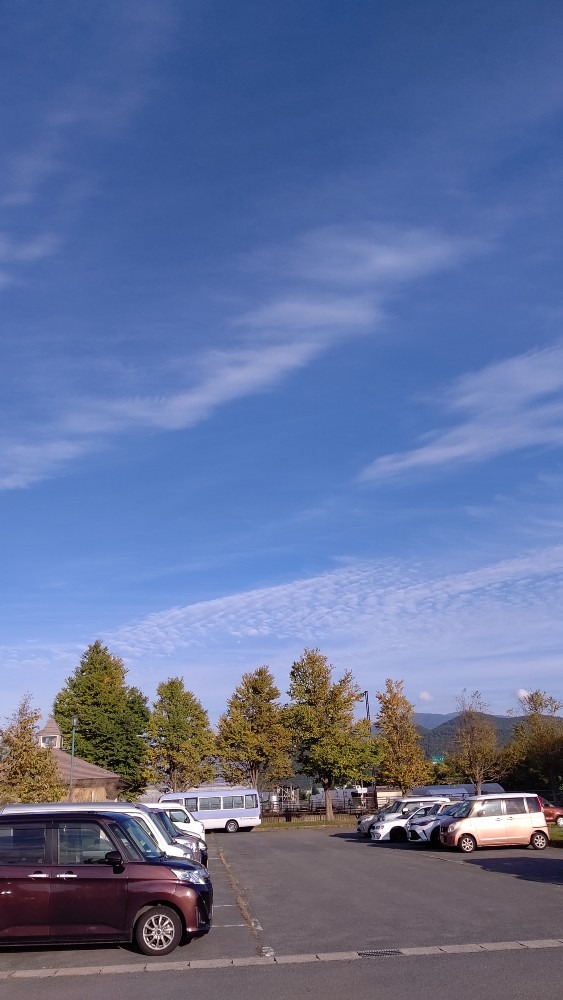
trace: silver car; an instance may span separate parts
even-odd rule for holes
[[[425,816],[414,814],[406,825],[406,831],[409,842],[430,844],[434,846],[440,846],[440,823],[443,816],[453,815],[462,802],[458,801],[447,803],[436,803]]]

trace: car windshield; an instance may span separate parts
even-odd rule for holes
[[[385,809],[384,812],[385,816],[391,815],[396,813],[401,812],[404,804],[401,800],[396,800],[391,807]]]
[[[441,812],[443,808],[443,804],[437,803],[436,803],[428,810],[427,814],[428,816],[432,816],[436,815],[440,812]]]
[[[425,806],[418,809],[413,813],[411,817],[411,821],[415,822],[424,817],[434,814],[434,806]]]
[[[464,803],[458,801],[445,806],[443,803],[439,810],[440,814],[449,815],[455,814],[456,810]]]
[[[153,817],[156,817],[160,822],[160,826],[164,828],[165,831],[172,840],[177,837],[179,832],[170,818],[164,810],[153,811],[151,810]]]
[[[173,839],[170,835],[165,825],[161,818],[160,813],[155,813],[151,812],[151,816],[152,820],[158,828],[161,834],[164,838],[167,843],[171,843]]]
[[[453,811],[449,814],[456,818],[464,818],[468,816],[470,812],[472,807],[472,803],[468,801],[465,801],[458,804]]]
[[[132,817],[124,815],[116,825],[121,833],[134,848],[133,855],[135,855],[135,849],[144,859],[153,861],[161,859],[162,853],[148,834],[143,824]],[[123,840],[122,835],[119,839]]]

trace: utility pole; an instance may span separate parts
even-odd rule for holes
[[[73,716],[71,721],[72,721],[71,753],[69,788],[69,802],[72,802],[73,788],[74,752],[75,754],[75,735],[79,720],[77,716]]]
[[[375,811],[377,811],[378,807],[377,787],[375,773],[375,768],[372,768],[372,780],[374,804]],[[371,731],[371,719],[369,701],[369,692],[367,690],[362,693],[365,703],[366,718],[370,724],[370,733]]]

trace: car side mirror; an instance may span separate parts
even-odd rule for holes
[[[114,869],[123,868],[123,860],[120,852],[116,850],[112,850],[105,854],[105,861],[108,865],[112,865]]]

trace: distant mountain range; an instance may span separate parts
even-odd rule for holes
[[[454,712],[447,714],[431,713],[419,712],[414,714],[414,720],[417,725],[426,729],[431,730],[456,717],[458,713]]]
[[[455,739],[457,713],[440,715],[431,713],[415,713],[414,718],[421,736],[421,743],[428,757],[444,755],[452,751]],[[487,714],[484,717],[490,720],[496,728],[499,743],[503,746],[510,742],[514,726],[522,721],[522,717],[496,716]]]

